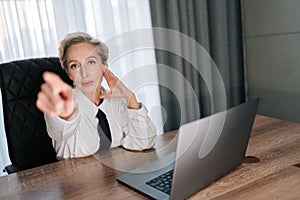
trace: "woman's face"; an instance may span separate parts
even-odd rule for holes
[[[99,97],[100,91],[101,83],[103,79],[103,64],[101,59],[95,46],[86,42],[82,42],[77,44],[76,44],[69,47],[66,53],[67,67],[68,72],[69,76],[74,82],[77,88],[81,90],[89,99],[95,102],[95,98]]]

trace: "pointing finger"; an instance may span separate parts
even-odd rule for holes
[[[52,91],[53,92],[57,94],[57,93],[61,92],[61,89],[64,89],[66,84],[57,74],[50,72],[44,72],[43,77],[46,83],[51,87]]]

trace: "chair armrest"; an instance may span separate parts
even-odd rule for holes
[[[6,166],[5,167],[3,171],[8,173],[9,174],[15,173],[16,172],[21,171],[19,167],[16,165],[12,165],[14,164]]]

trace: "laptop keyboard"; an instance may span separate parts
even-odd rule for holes
[[[172,181],[173,173],[173,169],[169,171],[151,180],[147,182],[146,183],[146,184],[151,186],[165,193],[170,194]]]

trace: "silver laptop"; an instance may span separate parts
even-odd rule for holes
[[[117,177],[117,181],[149,197],[156,199],[182,199],[188,197],[229,173],[237,167],[243,162],[258,106],[259,100],[255,99],[239,105],[222,112],[191,122],[180,127],[178,137],[176,152],[170,154],[153,162],[143,165],[136,169]]]

